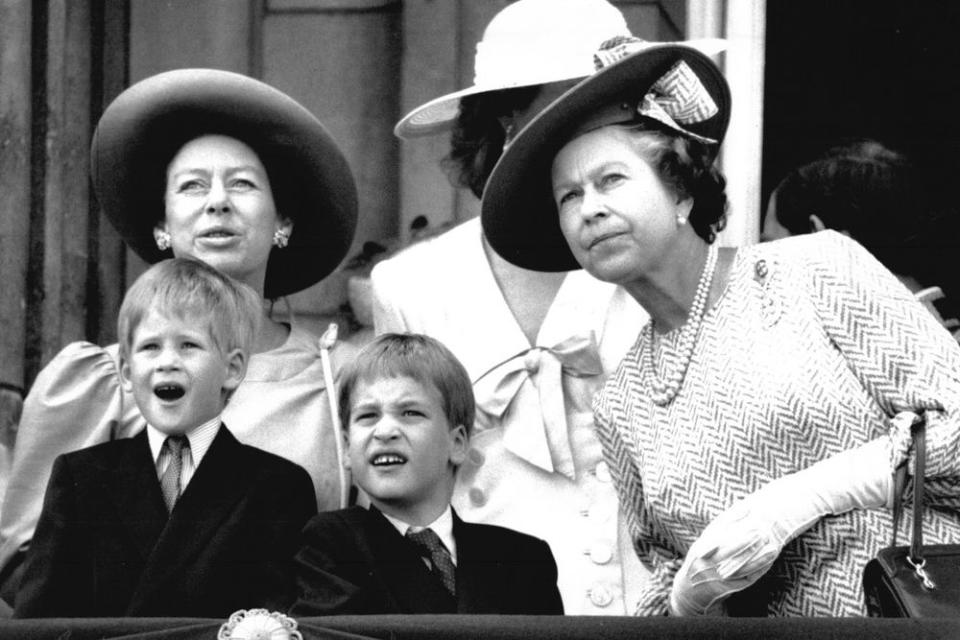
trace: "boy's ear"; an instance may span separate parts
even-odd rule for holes
[[[126,358],[121,358],[119,370],[119,375],[122,388],[128,392],[132,392],[132,382],[130,378],[130,365]]]
[[[451,446],[450,455],[450,463],[455,466],[460,466],[466,461],[469,444],[466,427],[462,425],[458,425],[450,431],[450,442]]]
[[[225,362],[227,368],[226,375],[223,385],[223,389],[227,391],[232,391],[236,389],[242,381],[245,376],[248,360],[248,356],[244,350],[238,348],[232,350],[226,355]]]

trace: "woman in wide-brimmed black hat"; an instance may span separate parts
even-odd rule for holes
[[[960,348],[898,281],[854,241],[831,232],[747,247],[717,249],[715,240],[727,217],[723,177],[712,164],[726,131],[731,102],[724,76],[709,58],[688,47],[621,39],[606,43],[597,54],[598,71],[552,103],[520,133],[494,169],[484,194],[482,220],[490,245],[505,258],[525,268],[554,271],[581,266],[597,278],[623,286],[651,315],[634,345],[593,402],[600,439],[639,551],[654,573],[639,601],[637,613],[686,615],[713,612],[792,615],[855,615],[865,613],[861,584],[863,566],[890,538],[891,469],[910,457],[910,426],[925,411],[928,428],[927,486],[936,488],[934,503],[956,501],[960,466]],[[960,538],[960,513],[937,509],[925,524],[929,541]]]
[[[128,88],[107,108],[96,129],[91,150],[92,179],[99,204],[130,247],[149,263],[171,256],[193,256],[248,284],[268,300],[299,291],[321,280],[339,264],[350,247],[357,219],[357,192],[347,161],[319,120],[289,96],[259,81],[234,73],[204,69],[182,69],[153,76]],[[131,397],[121,389],[117,373],[117,349],[83,342],[69,345],[41,372],[26,400],[20,424],[11,477],[0,516],[0,562],[9,576],[18,556],[31,537],[54,458],[60,453],[110,439],[132,436],[145,425]],[[341,492],[334,426],[331,421],[318,338],[307,330],[269,317],[267,305],[245,379],[224,410],[224,420],[238,439],[293,460],[310,471],[321,509],[337,507]],[[330,352],[334,372],[348,350],[339,345]]]

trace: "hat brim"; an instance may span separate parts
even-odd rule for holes
[[[685,61],[700,79],[718,106],[718,113],[706,121],[684,126],[692,132],[721,142],[728,126],[731,102],[729,88],[720,70],[706,55],[691,47],[679,44],[652,44],[647,48],[595,73],[567,91],[533,119],[512,142],[491,173],[483,194],[481,216],[485,236],[494,250],[509,262],[526,269],[553,272],[580,268],[561,232],[551,186],[551,169],[554,158],[587,119],[604,107],[620,102],[636,105],[662,75],[679,60]]]
[[[274,298],[303,290],[332,272],[348,253],[357,223],[357,192],[354,178],[344,155],[319,120],[292,98],[264,83],[236,73],[209,69],[180,69],[155,75],[128,88],[109,105],[97,125],[91,146],[91,177],[100,206],[129,246],[149,264],[171,256],[169,251],[161,252],[154,243],[153,229],[165,217],[164,196],[167,165],[187,141],[206,134],[226,135],[243,141],[258,154],[268,173],[279,216],[293,220],[294,228],[287,248],[271,251],[267,267],[264,296]]]
[[[413,109],[394,126],[394,135],[403,139],[407,139],[429,135],[449,130],[458,116],[461,98],[479,94],[540,85],[579,79],[584,77],[583,73],[545,76],[525,82],[515,82],[496,86],[484,85],[476,85],[435,98]]]

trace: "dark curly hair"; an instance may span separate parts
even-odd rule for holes
[[[451,149],[441,164],[452,184],[457,187],[469,189],[480,199],[487,181],[503,150],[504,140],[504,131],[499,119],[513,114],[528,107],[541,89],[541,85],[479,93],[461,98],[458,115],[451,136]]]
[[[960,221],[954,207],[939,202],[931,196],[932,186],[909,157],[873,139],[859,139],[830,149],[817,159],[792,170],[774,189],[775,213],[777,221],[794,235],[812,232],[811,216],[816,215],[826,228],[846,232],[896,275],[910,277],[921,287],[940,286],[948,298],[937,306],[946,317],[960,317],[960,282],[954,274],[957,239],[960,235]]]
[[[816,215],[827,228],[847,232],[895,273],[913,274],[921,260],[913,260],[909,253],[923,253],[925,224],[929,222],[929,208],[915,168],[904,155],[873,140],[863,140],[830,149],[818,159],[792,170],[775,188],[776,218],[781,225],[795,235],[812,232],[811,215]]]
[[[693,205],[688,219],[694,231],[710,245],[715,241],[717,233],[725,228],[727,220],[727,197],[725,192],[726,180],[713,163],[714,153],[706,144],[684,136],[654,122],[646,120],[623,127],[632,133],[639,151],[662,180],[673,192],[679,201],[692,199]]]

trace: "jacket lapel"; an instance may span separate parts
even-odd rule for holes
[[[119,449],[112,473],[106,474],[108,484],[103,488],[107,495],[112,496],[117,515],[117,519],[129,534],[131,545],[137,549],[144,560],[149,558],[167,522],[168,514],[162,495],[155,466],[145,429],[129,440],[129,446]]]
[[[386,592],[395,602],[387,604],[399,612],[422,613],[452,613],[456,611],[456,603],[454,597],[449,594],[442,584],[429,570],[411,543],[377,510],[371,506],[369,510],[370,552],[383,580]]]
[[[208,546],[210,538],[215,535],[224,519],[235,510],[237,503],[247,492],[251,478],[244,468],[241,444],[222,424],[221,428],[177,503],[160,535],[144,569],[139,587],[131,601],[131,610],[135,610],[137,604],[149,601],[152,593],[165,587],[169,580],[181,581],[192,572],[198,554]]]
[[[491,596],[500,589],[507,589],[509,585],[502,584],[503,577],[498,570],[499,563],[495,550],[489,550],[482,540],[474,536],[475,530],[471,525],[462,521],[454,510],[453,517],[453,531],[457,546],[457,569],[456,573],[457,595],[457,613],[496,613],[499,609],[498,604]]]

